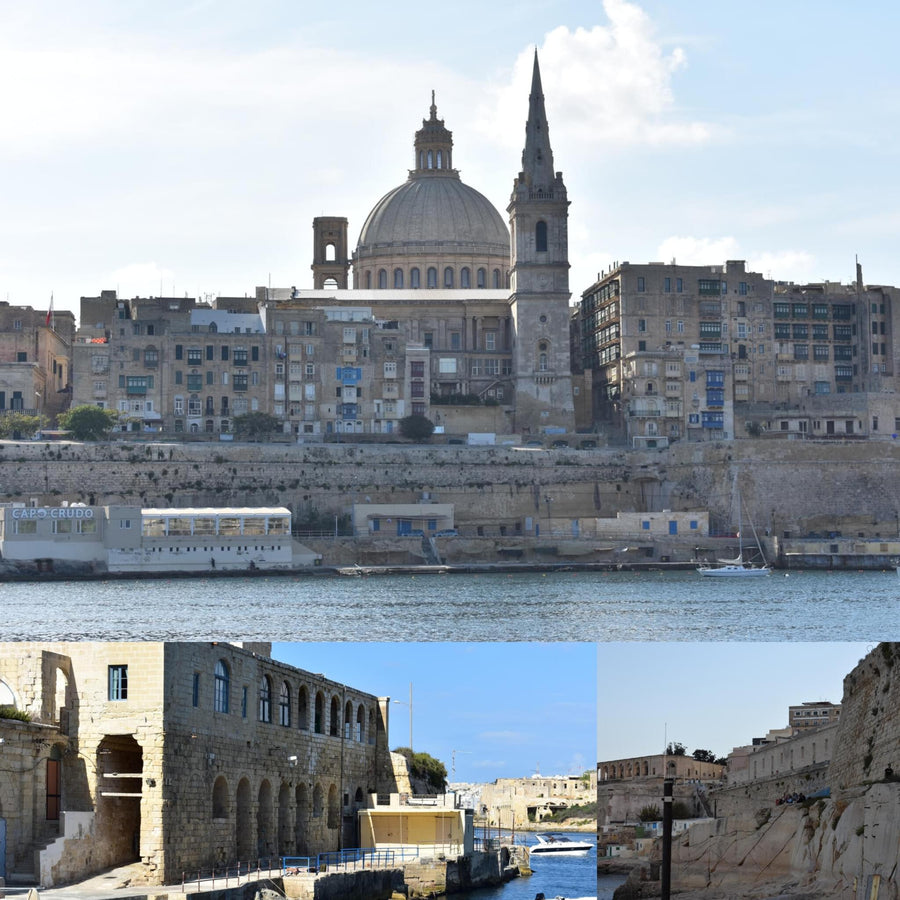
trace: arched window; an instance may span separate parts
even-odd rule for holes
[[[213,786],[212,809],[212,819],[227,819],[229,814],[229,803],[227,782],[224,776],[220,775],[216,779]]]
[[[461,288],[470,288],[471,285],[470,270],[468,267],[463,267],[460,273],[460,284]]]
[[[331,699],[330,710],[329,733],[332,736],[339,736],[340,732],[340,705],[336,696]]]
[[[500,269],[493,269],[493,289],[501,289],[500,276]]]
[[[217,326],[215,322],[211,322],[208,327],[209,334],[210,333],[217,333]]]
[[[548,248],[547,225],[545,221],[538,221],[535,230],[535,240],[536,250],[539,252],[546,252]]]
[[[325,247],[325,260],[330,262],[336,260],[336,249],[334,243],[328,243]]]
[[[413,267],[410,272],[410,288],[416,289],[420,288],[420,271],[417,267]]]
[[[548,368],[548,362],[547,353],[543,352],[539,354],[539,371],[546,372]]]
[[[224,660],[219,660],[216,664],[214,672],[214,708],[216,712],[229,713],[229,695],[230,697],[229,684],[230,679],[228,668]]]
[[[280,689],[279,702],[279,724],[283,726],[289,727],[291,723],[291,696],[290,687],[287,682],[283,682]]]
[[[427,167],[429,170],[433,168],[433,151],[428,149],[427,154]]]
[[[356,741],[361,743],[364,742],[365,734],[365,708],[361,703],[357,710],[356,723],[356,733],[355,737]]]
[[[308,692],[305,686],[301,686],[298,692],[298,728],[301,730],[308,730],[309,723],[308,720],[309,713],[308,706]]]
[[[476,284],[478,288],[486,288],[486,270],[481,266],[477,271],[477,280]]]
[[[420,169],[424,168],[424,151],[420,150],[419,155],[419,167]]]
[[[442,167],[442,151],[439,149],[437,152],[437,169],[441,169]]]
[[[387,289],[387,273],[385,269],[380,269],[378,272],[378,289]]]
[[[321,691],[316,693],[315,704],[315,709],[314,732],[320,734],[324,734],[324,716],[325,712],[324,707],[324,697]]]
[[[214,422],[211,418],[205,421],[205,431],[208,433],[214,433]]]
[[[445,267],[444,272],[444,288],[452,288],[454,285],[454,270],[450,267]]]
[[[271,717],[272,713],[271,706],[272,692],[271,681],[268,676],[263,676],[260,682],[259,689],[259,704],[258,717],[260,722],[271,722]]]
[[[403,270],[400,268],[395,268],[393,275],[393,285],[395,289],[403,289],[404,283]]]
[[[434,267],[429,267],[427,271],[427,288],[437,288],[437,269]]]
[[[215,404],[214,397],[210,396],[207,396],[205,405],[206,411],[206,415],[214,415],[215,409]]]
[[[353,707],[351,701],[346,701],[344,713],[344,736],[345,740],[350,740],[352,737],[351,730],[353,722]]]
[[[365,289],[371,289],[372,285],[371,284],[372,279],[371,276],[371,271],[366,271],[365,276]]]

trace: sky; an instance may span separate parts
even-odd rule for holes
[[[412,141],[436,90],[438,113],[454,134],[454,162],[465,182],[485,194],[504,215],[521,156],[533,51],[538,48],[554,159],[569,191],[570,286],[575,300],[611,263],[661,261],[705,265],[746,258],[749,268],[780,280],[851,280],[857,254],[868,284],[898,283],[894,248],[900,217],[900,180],[896,179],[900,70],[894,64],[900,7],[891,4],[796,0],[524,0],[428,6],[404,0],[385,5],[351,0],[333,6],[284,0],[80,0],[0,1],[0,301],[78,311],[79,298],[116,288],[122,296],[244,296],[260,285],[311,287],[312,219],[319,215],[347,216],[352,245],[377,199],[404,181],[413,162]]]
[[[681,742],[689,753],[702,748],[724,757],[735,747],[750,744],[754,737],[763,737],[770,729],[788,727],[788,706],[824,699],[839,704],[843,695],[843,679],[875,645],[860,643],[663,643],[610,643],[597,645],[598,697],[598,760],[619,759],[662,752],[667,742]]]
[[[443,762],[452,781],[454,754],[456,782],[487,783],[499,778],[529,777],[537,771],[547,775],[581,774],[593,768],[596,761],[596,648],[591,643],[275,643],[272,657],[381,697],[390,696],[389,748],[409,746],[409,695],[412,682],[412,749],[427,752]]]

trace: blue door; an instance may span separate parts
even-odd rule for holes
[[[409,535],[412,530],[412,524],[411,520],[406,520],[398,519],[397,526],[397,536]]]
[[[677,535],[678,531],[677,530],[677,520],[670,520],[668,524],[668,530],[670,535]]]

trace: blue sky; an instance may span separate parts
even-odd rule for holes
[[[404,702],[391,704],[389,737],[391,749],[409,744],[409,684],[413,685],[413,748],[441,759],[451,773],[452,751],[456,750],[456,780],[485,783],[501,777],[530,777],[539,766],[542,774],[579,774],[594,766],[596,741],[596,648],[589,643],[343,643],[275,644],[273,657],[375,694]]]
[[[859,643],[611,643],[598,645],[598,758],[615,759],[662,752],[666,741],[683,743],[689,752],[702,747],[724,757],[733,747],[749,744],[754,737],[764,736],[768,730],[788,726],[788,707],[807,701],[828,700],[840,704],[843,693],[843,679],[874,645]]]
[[[868,283],[898,282],[894,243],[900,220],[896,171],[900,71],[893,63],[900,11],[890,4],[800,0],[539,2],[456,3],[430,15],[420,3],[314,5],[283,0],[256,2],[111,0],[0,2],[0,199],[0,298],[44,309],[52,291],[56,308],[77,309],[78,297],[117,287],[122,294],[242,295],[263,284],[309,286],[313,216],[347,215],[352,243],[373,203],[404,179],[412,161],[412,138],[436,89],[439,112],[455,135],[454,161],[464,178],[504,211],[521,156],[532,50],[538,46],[555,160],[569,187],[571,288],[576,297],[614,260],[714,263],[745,258],[752,269],[786,280],[849,280],[858,253]]]

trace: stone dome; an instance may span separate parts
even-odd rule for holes
[[[367,218],[359,237],[358,250],[371,254],[381,250],[409,248],[415,255],[421,255],[427,248],[447,252],[475,253],[502,256],[508,264],[510,242],[508,229],[498,211],[485,196],[456,177],[438,177],[413,173],[407,182],[386,194],[375,206]]]
[[[415,137],[415,168],[410,170],[408,180],[382,197],[369,214],[362,228],[353,258],[356,288],[479,287],[507,287],[510,250],[509,230],[499,212],[484,195],[461,181],[458,171],[452,168],[452,134],[437,117],[433,94],[431,114]]]

